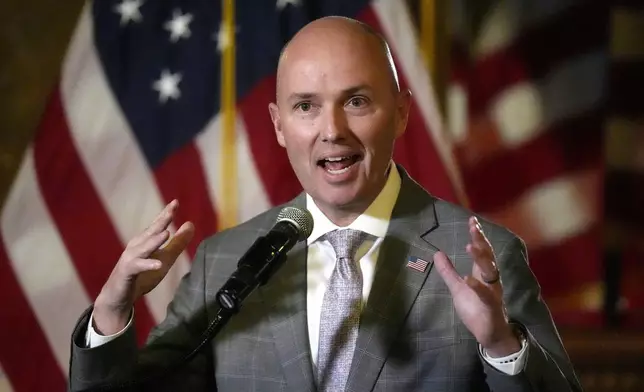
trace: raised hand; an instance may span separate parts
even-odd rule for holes
[[[167,228],[171,223],[179,204],[173,199],[144,231],[129,242],[105,284],[96,299],[94,306],[94,328],[103,335],[111,335],[123,329],[127,324],[132,307],[135,301],[155,288],[166,275],[178,257],[183,251],[194,235],[194,225],[189,222],[184,223],[171,238]]]
[[[471,242],[466,246],[466,250],[471,256],[474,262],[471,276],[461,277],[455,269],[452,263],[443,252],[437,252],[434,256],[435,267],[444,280],[451,293],[456,312],[464,324],[490,356],[495,357],[505,356],[519,351],[521,347],[518,339],[506,316],[503,300],[503,289],[493,250],[476,218],[472,217],[469,221],[469,230],[471,237]]]

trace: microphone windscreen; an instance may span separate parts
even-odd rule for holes
[[[277,222],[288,221],[292,223],[297,227],[300,234],[299,239],[304,240],[310,236],[312,232],[313,228],[313,218],[308,210],[291,206],[289,206],[282,209],[278,215]]]

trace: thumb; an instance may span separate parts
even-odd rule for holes
[[[437,252],[433,257],[434,262],[436,267],[439,274],[445,282],[449,290],[453,295],[463,284],[463,280],[454,267],[451,261],[444,252]]]

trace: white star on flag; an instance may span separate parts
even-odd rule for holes
[[[288,5],[298,6],[300,4],[300,0],[277,0],[276,7],[279,10],[283,9]]]
[[[164,28],[172,33],[170,38],[171,42],[177,42],[181,38],[186,38],[190,37],[191,33],[188,25],[192,21],[193,17],[190,13],[182,14],[181,10],[174,10],[172,19],[164,24]]]
[[[181,73],[172,73],[166,69],[162,71],[160,79],[154,82],[153,89],[159,92],[159,101],[164,104],[169,98],[176,99],[180,98],[180,91],[178,85],[182,78]]]
[[[114,11],[120,14],[121,18],[120,23],[122,25],[126,25],[131,21],[135,22],[139,22],[143,19],[139,9],[142,4],[142,0],[124,0],[120,3],[114,7]]]

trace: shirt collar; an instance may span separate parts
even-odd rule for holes
[[[347,228],[363,231],[375,237],[382,238],[386,235],[394,206],[400,190],[401,184],[401,178],[394,163],[391,162],[388,176],[385,185],[377,197],[365,211],[360,215]],[[310,195],[306,194],[306,206],[313,218],[314,226],[312,233],[309,237],[307,243],[311,244],[327,233],[340,228],[328,219],[317,206]]]

